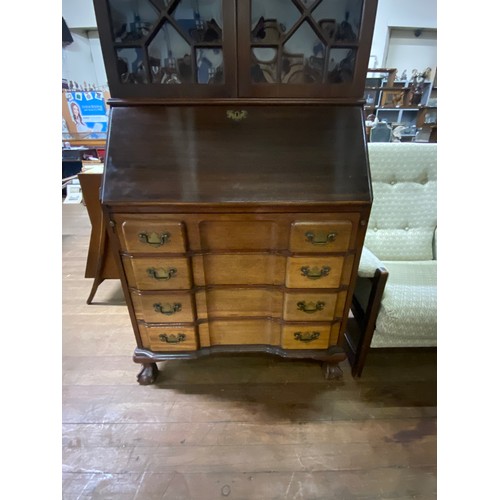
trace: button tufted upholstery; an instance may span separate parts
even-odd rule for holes
[[[437,217],[437,144],[417,143],[370,143],[368,147],[373,191],[373,204],[358,272],[358,278],[353,303],[355,315],[359,318],[359,310],[366,310],[372,319],[365,317],[359,322],[365,329],[360,339],[366,354],[368,347],[413,347],[436,346],[437,340],[437,262],[436,249]],[[357,369],[353,364],[353,374],[360,375],[364,361],[356,357]],[[374,293],[380,271],[386,274],[384,280],[380,281],[378,293]]]
[[[433,260],[432,243],[437,222],[436,194],[437,186],[437,173],[436,144],[400,143],[369,143],[369,153],[374,201],[364,244],[382,260],[404,261],[409,260]]]

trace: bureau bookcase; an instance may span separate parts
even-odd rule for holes
[[[115,255],[137,345],[132,359],[143,366],[137,378],[140,384],[153,384],[158,372],[157,363],[176,358],[194,358],[215,353],[257,352],[322,361],[327,378],[342,376],[338,363],[347,357],[341,345],[346,326],[355,279],[372,201],[362,107],[363,90],[376,6],[376,1],[322,0],[230,1],[94,0],[112,99],[101,202],[111,245]]]

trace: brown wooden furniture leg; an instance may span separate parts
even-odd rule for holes
[[[87,299],[86,303],[89,304],[91,304],[99,285],[105,280],[103,278],[99,279],[96,277],[93,282],[92,288],[89,296]]]
[[[137,380],[140,385],[150,385],[154,383],[156,379],[159,372],[158,368],[156,363],[152,362],[153,363],[142,363],[143,368],[137,376]]]
[[[100,226],[100,231],[98,251],[98,257],[94,280],[90,294],[87,300],[87,304],[91,304],[96,292],[98,287],[104,280],[103,272],[104,266],[105,257],[107,250],[108,242],[108,238],[105,225],[103,219],[101,219]]]
[[[346,359],[345,354],[338,354],[331,357],[331,358],[322,362],[322,368],[324,373],[325,379],[330,380],[338,380],[343,378],[343,371],[338,364]]]

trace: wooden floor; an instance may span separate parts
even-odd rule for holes
[[[159,364],[160,374],[155,386],[139,386],[135,379],[140,367],[132,361],[134,338],[119,283],[113,279],[102,283],[91,306],[85,303],[93,281],[84,277],[90,226],[84,205],[63,205],[63,319],[62,498],[66,500],[103,499],[135,500],[176,499],[436,499],[436,354],[371,352],[362,379],[352,380],[347,362],[341,364],[345,374],[343,382],[325,381],[319,365],[314,362],[284,360],[270,356],[226,356]]]

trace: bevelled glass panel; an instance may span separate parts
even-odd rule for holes
[[[328,68],[328,83],[348,83],[353,81],[354,72],[356,57],[356,50],[354,49],[334,48],[330,50],[330,54]]]
[[[152,28],[159,18],[159,13],[151,4],[148,0],[109,0],[110,15],[112,26],[112,30],[115,42],[137,42],[144,39],[150,33]]]
[[[251,29],[251,38],[252,42],[261,42],[267,44],[278,44],[293,26],[296,24],[300,17],[300,12],[291,0],[275,0],[271,1],[265,0],[252,0],[251,7],[251,18],[252,22]]]
[[[251,79],[253,83],[275,83],[278,81],[277,60],[277,54],[278,52],[276,48],[258,47],[253,47],[252,52]]]
[[[284,45],[282,60],[282,68],[281,77],[282,83],[294,84],[313,83],[322,83],[324,71],[324,61],[326,49],[324,44],[318,37],[308,22],[303,22],[297,30]]]
[[[147,83],[147,79],[146,70],[144,64],[144,55],[142,49],[138,48],[123,48],[116,50],[117,60],[117,68],[120,78],[121,83],[134,84]]]
[[[222,43],[222,0],[181,0],[176,7],[173,15],[175,20],[181,28],[184,35],[191,41],[195,43]]]
[[[194,83],[191,46],[185,40],[170,23],[165,23],[154,37],[147,49],[151,74],[152,83],[171,84],[190,83]]]
[[[363,3],[363,0],[322,0],[313,11],[312,16],[318,23],[318,24],[330,43],[341,42],[357,42],[359,35]]]
[[[223,58],[223,53],[222,48],[200,48],[196,50],[197,83],[202,84],[224,84]]]

